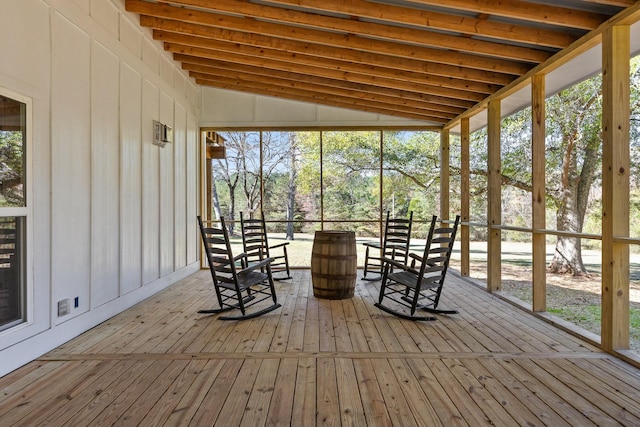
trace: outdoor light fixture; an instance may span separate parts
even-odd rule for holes
[[[158,146],[163,147],[168,143],[173,143],[173,131],[171,127],[167,125],[163,124],[158,121],[154,120],[153,122],[154,130],[154,137],[153,144]]]
[[[224,159],[226,156],[225,138],[215,132],[206,132],[206,153],[208,159]]]

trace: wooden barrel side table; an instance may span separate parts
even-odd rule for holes
[[[357,274],[357,258],[355,232],[351,231],[315,231],[311,260],[311,271],[314,296],[327,299],[344,299],[353,297],[354,293]]]

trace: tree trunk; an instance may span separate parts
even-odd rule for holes
[[[581,238],[573,237],[558,236],[553,259],[548,267],[549,272],[556,273],[565,274],[569,273],[575,276],[588,275],[588,272],[585,267],[582,259],[581,244]],[[557,226],[558,230],[580,232],[582,227],[576,224],[579,222],[575,212],[570,209],[563,209],[557,212]]]
[[[586,144],[584,148],[582,166],[578,173],[578,162],[574,151],[576,134],[574,133],[566,145],[567,149],[563,163],[563,171],[561,181],[561,196],[557,205],[557,230],[578,233],[582,233],[588,202],[590,189],[597,171],[598,163],[598,153],[599,141],[593,140]],[[554,256],[547,269],[553,273],[569,273],[575,276],[589,275],[582,259],[581,244],[581,239],[577,237],[558,236]]]
[[[286,240],[294,241],[294,226],[293,222],[295,215],[295,198],[297,190],[296,182],[298,173],[297,165],[297,140],[293,133],[289,133],[289,147],[288,151],[290,167],[289,170],[289,181],[287,187],[287,193],[286,214],[287,218],[286,233]]]
[[[212,203],[214,218],[219,221],[221,217],[221,212],[219,196],[218,196],[216,183],[214,174],[211,171],[211,191]],[[213,167],[210,168],[213,170]]]

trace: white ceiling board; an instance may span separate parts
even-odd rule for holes
[[[602,45],[598,45],[549,73],[546,77],[546,96],[549,97],[570,86],[594,75],[601,71]],[[502,100],[501,107],[502,118],[510,115],[529,105],[531,101],[531,86],[527,86]],[[630,26],[630,49],[632,58],[640,54],[640,21]],[[486,126],[487,122],[485,109],[470,119],[470,128],[472,132]],[[460,133],[460,125],[458,124],[450,129],[452,133]]]

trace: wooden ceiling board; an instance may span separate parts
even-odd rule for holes
[[[426,125],[443,126],[467,111],[481,109],[488,98],[519,81],[533,69],[574,47],[584,37],[626,8],[638,8],[636,1],[619,0],[426,0],[125,0],[126,10],[140,15],[140,26],[152,29],[154,38],[164,43],[164,47],[200,85],[426,121]]]

